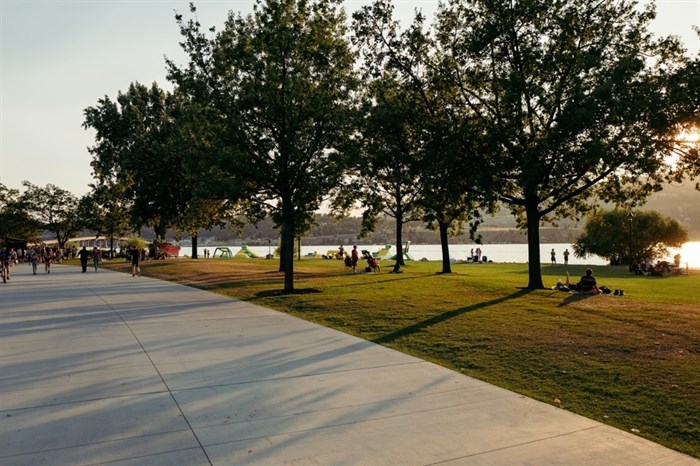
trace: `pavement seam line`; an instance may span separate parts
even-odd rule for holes
[[[499,451],[504,451],[510,449],[541,442],[578,433],[601,428],[606,427],[604,424],[598,423],[599,424],[588,427],[545,437],[521,443],[479,452],[467,455],[456,457],[433,463],[427,464],[423,466],[434,466],[472,457],[474,457]]]
[[[139,345],[160,379],[181,415],[201,449],[210,466],[214,466],[201,440],[195,431],[189,420],[182,409],[169,386],[145,347],[131,327],[118,310],[113,308],[111,304],[106,301],[89,286],[90,292],[106,305],[123,323],[130,332],[135,340]]]

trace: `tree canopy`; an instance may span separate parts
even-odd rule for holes
[[[219,184],[225,187],[227,198],[242,202],[249,216],[255,219],[269,213],[281,230],[281,268],[285,273],[284,291],[293,292],[293,246],[295,237],[308,230],[315,212],[344,171],[346,162],[341,146],[351,133],[351,93],[356,84],[353,55],[346,37],[345,17],[336,0],[271,0],[256,2],[253,13],[245,17],[230,13],[223,30],[210,39],[201,31],[199,22],[177,17],[184,39],[183,48],[190,58],[188,66],[180,67],[169,60],[169,78],[195,101],[212,110],[220,125],[215,144],[218,155]]]
[[[440,5],[430,28],[420,12],[402,33],[393,17],[391,1],[378,0],[354,14],[352,44],[340,0],[257,0],[250,16],[230,12],[222,30],[203,30],[198,20],[176,15],[188,61],[183,66],[167,59],[168,77],[175,85],[173,93],[134,84],[114,102],[107,97],[86,111],[86,125],[97,129],[97,144],[91,149],[97,186],[120,186],[129,204],[133,226],[153,225],[161,236],[168,227],[192,233],[234,212],[252,223],[269,215],[281,231],[280,270],[285,272],[284,291],[293,292],[293,241],[310,229],[315,213],[330,193],[341,192],[336,204],[346,208],[352,200],[362,199],[368,229],[379,212],[388,212],[400,222],[418,216],[440,230],[443,247],[443,271],[449,271],[448,233],[471,221],[473,229],[484,212],[491,212],[497,200],[511,211],[527,234],[529,246],[529,288],[542,288],[539,246],[541,224],[586,215],[601,201],[634,209],[667,181],[700,174],[697,142],[679,142],[678,132],[698,127],[700,58],[690,59],[676,38],[655,37],[648,28],[655,14],[653,3],[642,7],[637,0],[603,0],[596,2],[534,0],[500,1],[448,0]]]
[[[472,2],[455,0],[445,3],[439,10],[434,27],[438,43],[440,72],[459,89],[455,102],[487,129],[486,139],[499,200],[509,206],[527,230],[529,247],[529,288],[542,288],[539,246],[540,222],[581,215],[600,200],[634,205],[659,188],[675,168],[666,161],[672,148],[665,137],[672,128],[675,108],[668,92],[673,72],[687,64],[678,40],[670,38],[655,39],[649,32],[649,23],[655,17],[653,4],[642,9],[636,1],[558,2],[543,0]]]
[[[9,188],[0,182],[0,236],[17,238],[26,240],[30,242],[35,242],[40,239],[43,229],[43,225],[32,217],[28,212],[20,194],[19,190]]]
[[[614,265],[626,263],[628,264],[648,258],[652,260],[668,256],[668,247],[679,247],[688,240],[687,230],[678,222],[655,211],[645,211],[639,210],[627,211],[619,209],[602,211],[589,216],[582,234],[578,237],[573,245],[574,254],[579,257],[585,257],[594,254],[609,260]]]
[[[27,181],[22,182],[26,189],[21,196],[21,203],[28,216],[44,230],[51,231],[61,248],[65,247],[67,241],[83,228],[83,220],[77,215],[79,199],[67,191],[49,183],[44,187],[34,185]]]

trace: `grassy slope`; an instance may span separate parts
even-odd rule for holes
[[[595,267],[598,284],[625,289],[625,296],[579,296],[551,290],[528,291],[521,288],[528,281],[526,264],[453,264],[453,274],[440,275],[438,263],[410,263],[401,274],[351,274],[339,262],[318,260],[295,261],[295,295],[281,295],[282,280],[277,261],[253,260],[176,260],[144,263],[144,275],[180,282],[277,309],[427,359],[489,382],[626,430],[700,458],[700,321],[700,274],[663,278],[630,276],[624,268]],[[563,274],[563,267],[543,266],[544,283],[552,286]],[[583,266],[569,266],[573,278],[583,274]],[[126,263],[116,262],[107,267],[126,271]]]

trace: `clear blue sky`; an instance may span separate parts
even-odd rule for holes
[[[180,35],[174,19],[174,10],[189,15],[188,1],[156,0],[75,0],[71,1],[31,0],[0,0],[0,109],[0,182],[11,188],[21,189],[21,180],[27,180],[36,185],[54,184],[79,196],[89,191],[88,185],[92,180],[88,147],[94,143],[94,132],[82,128],[84,110],[106,95],[112,98],[134,81],[149,85],[156,80],[161,87],[171,88],[165,79],[164,55],[185,63],[185,58],[179,47]],[[658,17],[652,28],[657,34],[678,34],[694,56],[698,51],[700,44],[690,26],[700,24],[700,0],[657,0]],[[200,0],[194,2],[198,10],[198,17],[203,26],[221,26],[229,10],[247,13],[252,9],[253,0]],[[438,0],[395,1],[397,12],[403,17],[409,18],[414,8],[421,7],[430,19]],[[371,1],[345,1],[346,9],[350,12]]]

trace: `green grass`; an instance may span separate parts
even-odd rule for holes
[[[191,285],[286,312],[437,363],[463,373],[636,434],[699,458],[700,454],[700,273],[666,278],[632,276],[622,267],[594,267],[599,284],[626,291],[622,298],[611,295],[583,296],[551,290],[526,290],[527,272],[526,264],[453,264],[453,274],[439,274],[440,264],[415,262],[405,266],[403,274],[351,274],[340,262],[309,259],[295,262],[295,294],[280,294],[283,277],[275,260],[198,260],[180,259],[144,263],[142,274]],[[548,287],[564,276],[564,267],[543,265],[543,281]],[[568,266],[573,279],[583,274],[585,266]],[[127,271],[125,262],[115,262],[107,267]]]

